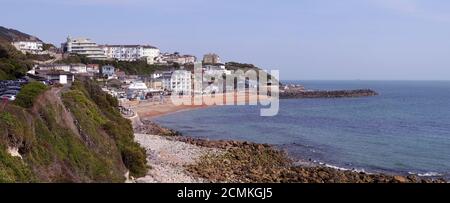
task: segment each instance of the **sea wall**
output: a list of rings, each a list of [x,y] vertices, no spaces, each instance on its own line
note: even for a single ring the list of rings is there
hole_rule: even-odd
[[[288,90],[281,92],[280,93],[280,98],[283,99],[287,99],[308,98],[336,98],[357,97],[361,97],[376,96],[379,94],[373,90],[369,89],[358,89],[356,90],[346,90],[324,91],[315,91],[293,90]]]

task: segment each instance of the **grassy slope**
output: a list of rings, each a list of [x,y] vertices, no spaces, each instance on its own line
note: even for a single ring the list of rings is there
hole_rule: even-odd
[[[90,94],[99,89],[95,84],[88,82],[74,84],[72,89],[62,95],[64,106],[51,90],[34,97],[25,99],[33,99],[33,107],[23,107],[9,103],[4,109],[0,108],[0,182],[122,182],[126,179],[124,175],[128,167],[132,175],[137,176],[145,175],[146,170],[145,151],[133,141],[133,134],[130,123],[121,117],[114,106],[117,101],[97,91],[95,97]],[[18,148],[23,160],[16,157],[11,157],[6,151],[8,146]],[[72,118],[71,114],[75,120],[75,125],[80,130],[75,130],[66,122],[68,117]],[[33,88],[27,87],[23,89],[37,90],[37,84],[32,84]],[[66,108],[71,112],[67,113]]]

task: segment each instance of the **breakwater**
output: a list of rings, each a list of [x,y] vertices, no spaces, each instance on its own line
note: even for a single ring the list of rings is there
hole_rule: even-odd
[[[376,96],[379,94],[373,90],[369,89],[358,89],[356,90],[345,90],[323,91],[316,91],[294,90],[288,90],[280,92],[280,98],[283,99],[287,99],[308,98],[337,98],[358,97],[363,97]]]

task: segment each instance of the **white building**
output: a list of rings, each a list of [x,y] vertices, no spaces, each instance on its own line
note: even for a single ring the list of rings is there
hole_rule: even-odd
[[[151,75],[151,79],[157,79],[161,77],[162,77],[164,72],[162,71],[154,71]]]
[[[38,41],[16,41],[11,44],[17,49],[23,53],[39,54],[40,53],[43,51],[43,43]]]
[[[102,49],[94,42],[87,38],[74,38],[68,37],[66,43],[63,43],[62,46],[65,53],[68,53],[82,55],[87,57],[88,58],[100,60],[104,60],[107,58]]]
[[[157,48],[152,46],[146,45],[102,45],[101,47],[104,53],[107,57],[107,58],[116,59],[120,61],[134,61],[142,59],[146,59],[149,64],[153,64],[154,62],[154,58],[160,55],[160,50]]]
[[[87,66],[85,64],[81,64],[81,63],[79,64],[71,64],[70,67],[71,65],[70,71],[71,73],[78,74],[87,73]]]
[[[191,80],[192,75],[190,71],[182,70],[176,70],[178,71],[168,72],[164,72],[162,77],[161,78],[163,89],[170,91],[177,94],[181,93],[186,94],[190,94],[192,90],[192,78]]]
[[[196,62],[196,57],[191,55],[180,55],[178,52],[171,54],[170,53],[166,53],[162,54],[157,57],[156,57],[154,62],[158,64],[171,64],[176,63],[182,65],[188,64],[192,64]]]
[[[141,82],[134,82],[136,83],[132,83],[128,88],[129,90],[136,91],[147,91],[148,89],[148,88],[145,83]]]
[[[42,64],[44,65],[39,65],[37,69],[47,71],[59,71],[70,72],[71,68],[71,66],[70,65],[62,64]]]
[[[100,72],[99,69],[99,65],[97,64],[87,64],[86,67],[86,71],[89,73],[98,74]]]

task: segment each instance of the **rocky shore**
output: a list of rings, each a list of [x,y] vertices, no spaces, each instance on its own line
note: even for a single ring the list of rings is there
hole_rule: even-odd
[[[309,91],[294,89],[292,90],[287,90],[280,92],[280,98],[283,99],[288,99],[309,98],[335,98],[356,97],[363,97],[376,96],[379,94],[373,90],[369,89],[347,90],[325,91]]]
[[[163,132],[171,131],[149,121],[142,121],[150,126],[138,129],[152,129],[147,132],[162,132],[162,136],[154,135],[136,134],[137,141],[147,150],[149,156],[148,161],[152,168],[146,177],[137,180],[137,182],[213,182],[236,183],[444,183],[446,181],[421,178],[415,175],[405,176],[398,176],[382,174],[369,174],[360,172],[344,171],[312,164],[298,165],[283,152],[269,145],[235,141],[214,141],[174,135],[169,136]]]
[[[141,124],[139,125],[134,126],[134,132],[138,134],[147,134],[151,135],[168,136],[182,136],[182,133],[171,129],[165,128],[162,127],[155,123],[150,120],[146,119],[142,119],[141,122]]]

